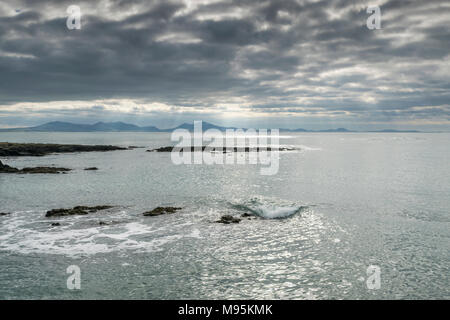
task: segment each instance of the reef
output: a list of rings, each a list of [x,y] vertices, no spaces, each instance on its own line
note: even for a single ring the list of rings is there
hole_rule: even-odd
[[[109,209],[114,207],[115,206],[106,205],[103,205],[99,206],[95,206],[91,207],[87,206],[77,206],[73,208],[69,209],[64,208],[58,209],[48,210],[45,216],[48,217],[57,217],[75,215],[85,215],[99,211]]]
[[[71,171],[71,169],[58,167],[26,167],[22,169],[15,168],[4,164],[0,161],[0,173],[7,173],[28,174],[36,174],[40,173],[49,174],[54,174],[65,173],[69,171]]]
[[[157,216],[165,214],[172,214],[179,210],[183,209],[179,207],[158,207],[150,211],[148,211],[143,213],[144,216]]]
[[[230,215],[224,215],[217,221],[215,222],[219,223],[228,224],[234,223],[238,223],[242,220],[234,217]]]
[[[64,153],[87,152],[95,152],[93,151],[102,152],[120,150],[130,150],[127,148],[109,145],[81,145],[59,144],[48,144],[26,143],[18,143],[0,142],[0,157],[11,156],[43,156],[54,153]]]

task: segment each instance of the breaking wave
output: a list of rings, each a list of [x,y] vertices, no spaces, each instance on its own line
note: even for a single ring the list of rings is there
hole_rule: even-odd
[[[291,203],[277,199],[258,198],[254,198],[247,203],[242,203],[233,206],[240,211],[246,211],[251,213],[262,218],[269,219],[283,219],[288,218],[295,215],[307,210],[309,206],[300,205],[295,203]]]

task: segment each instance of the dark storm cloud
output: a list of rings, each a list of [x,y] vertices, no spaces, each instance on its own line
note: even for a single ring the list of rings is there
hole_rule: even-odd
[[[410,120],[441,117],[448,120],[449,91],[450,7],[446,1],[380,1],[382,13],[382,30],[369,30],[366,25],[368,1],[296,1],[292,0],[268,1],[245,0],[201,2],[191,1],[133,1],[115,0],[95,2],[89,1],[56,1],[6,0],[0,7],[0,105],[10,105],[25,102],[40,102],[107,99],[139,99],[143,101],[161,103],[179,108],[201,108],[205,111],[236,100],[247,110],[254,112],[313,114],[326,118],[331,114],[353,119],[362,117],[368,121],[384,120],[389,116]],[[67,30],[66,25],[66,8],[73,4],[80,6],[82,14],[82,30]],[[96,109],[97,114],[106,110]],[[417,110],[421,106],[430,108]]]

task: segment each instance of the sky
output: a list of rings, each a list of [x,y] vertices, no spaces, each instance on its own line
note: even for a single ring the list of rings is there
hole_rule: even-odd
[[[194,120],[205,120],[216,124],[260,128],[293,128],[322,129],[343,127],[355,130],[387,129],[450,130],[450,2],[446,0],[327,0],[269,0],[181,0],[177,1],[105,0],[98,1],[70,0],[1,0],[0,5],[0,128],[37,125],[50,121],[67,121],[81,123],[93,123],[99,121],[122,121],[140,125],[154,125],[163,129]],[[80,29],[67,29],[68,5],[77,5],[81,11]],[[374,13],[367,13],[367,7],[375,5],[381,9],[381,29],[368,29],[366,20]]]

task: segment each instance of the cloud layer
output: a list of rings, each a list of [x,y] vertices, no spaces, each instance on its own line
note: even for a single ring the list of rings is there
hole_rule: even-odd
[[[450,2],[433,0],[349,1],[340,0],[328,1],[254,1],[246,0],[224,1],[137,1],[112,0],[106,1],[7,0],[0,3],[0,126],[10,126],[41,122],[45,119],[83,120],[130,119],[142,124],[168,124],[195,119],[216,120],[222,123],[237,121],[274,127],[325,127],[346,125],[353,128],[389,127],[450,129]],[[368,5],[380,5],[382,15],[381,30],[369,30],[366,25]],[[77,4],[82,11],[81,30],[67,30],[67,6]]]

